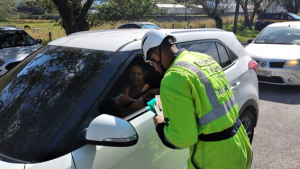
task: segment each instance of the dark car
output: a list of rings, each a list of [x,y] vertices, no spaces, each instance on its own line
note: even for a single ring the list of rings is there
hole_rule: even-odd
[[[143,29],[151,29],[162,28],[157,25],[153,23],[149,22],[133,22],[131,23],[127,23],[120,25],[119,25],[118,29],[128,29],[132,28]]]
[[[272,23],[279,22],[297,21],[300,21],[300,17],[295,14],[286,12],[282,12],[280,13],[266,13],[262,14],[257,18],[255,26],[255,30],[257,30],[261,31],[262,30],[267,26]]]

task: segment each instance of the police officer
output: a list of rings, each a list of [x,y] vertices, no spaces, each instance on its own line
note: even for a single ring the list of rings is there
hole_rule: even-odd
[[[163,29],[152,29],[145,34],[142,40],[142,49],[144,60],[154,67],[156,71],[160,72],[164,76],[161,82],[160,93],[161,100],[163,107],[163,116],[155,116],[154,121],[158,135],[165,146],[174,149],[183,149],[188,147],[190,150],[190,156],[188,160],[188,168],[191,169],[246,169],[250,168],[252,156],[251,146],[245,130],[238,117],[238,107],[225,75],[221,67],[212,57],[205,54],[187,51],[184,49],[178,49],[174,43],[177,39],[170,33]]]

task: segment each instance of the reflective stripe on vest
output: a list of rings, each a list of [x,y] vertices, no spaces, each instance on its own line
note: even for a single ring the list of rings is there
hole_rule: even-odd
[[[215,120],[221,117],[229,112],[235,104],[234,96],[230,97],[228,101],[221,105],[219,103],[218,99],[214,90],[208,79],[202,71],[194,65],[188,62],[180,61],[173,63],[173,66],[181,66],[188,69],[196,74],[205,87],[206,93],[213,108],[214,109],[205,114],[201,117],[197,119],[197,122],[198,126],[202,126],[206,125]]]

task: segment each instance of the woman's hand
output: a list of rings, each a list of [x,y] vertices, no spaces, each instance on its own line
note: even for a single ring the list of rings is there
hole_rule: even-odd
[[[155,95],[159,95],[160,89],[161,88],[153,88],[151,89],[145,93],[143,97],[144,99],[144,101],[148,102],[149,101],[155,97]]]
[[[124,104],[129,103],[134,101],[130,99],[130,97],[123,94],[119,99],[119,100],[121,104]]]

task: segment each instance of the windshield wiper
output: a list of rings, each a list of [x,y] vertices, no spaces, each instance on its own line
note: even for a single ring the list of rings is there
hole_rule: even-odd
[[[279,42],[271,43],[262,42],[264,43],[254,42],[256,44],[280,44],[293,45],[300,45],[300,44],[292,43],[283,43]]]
[[[292,43],[285,43],[277,42],[272,44],[281,44],[294,45],[298,45],[300,44]]]

